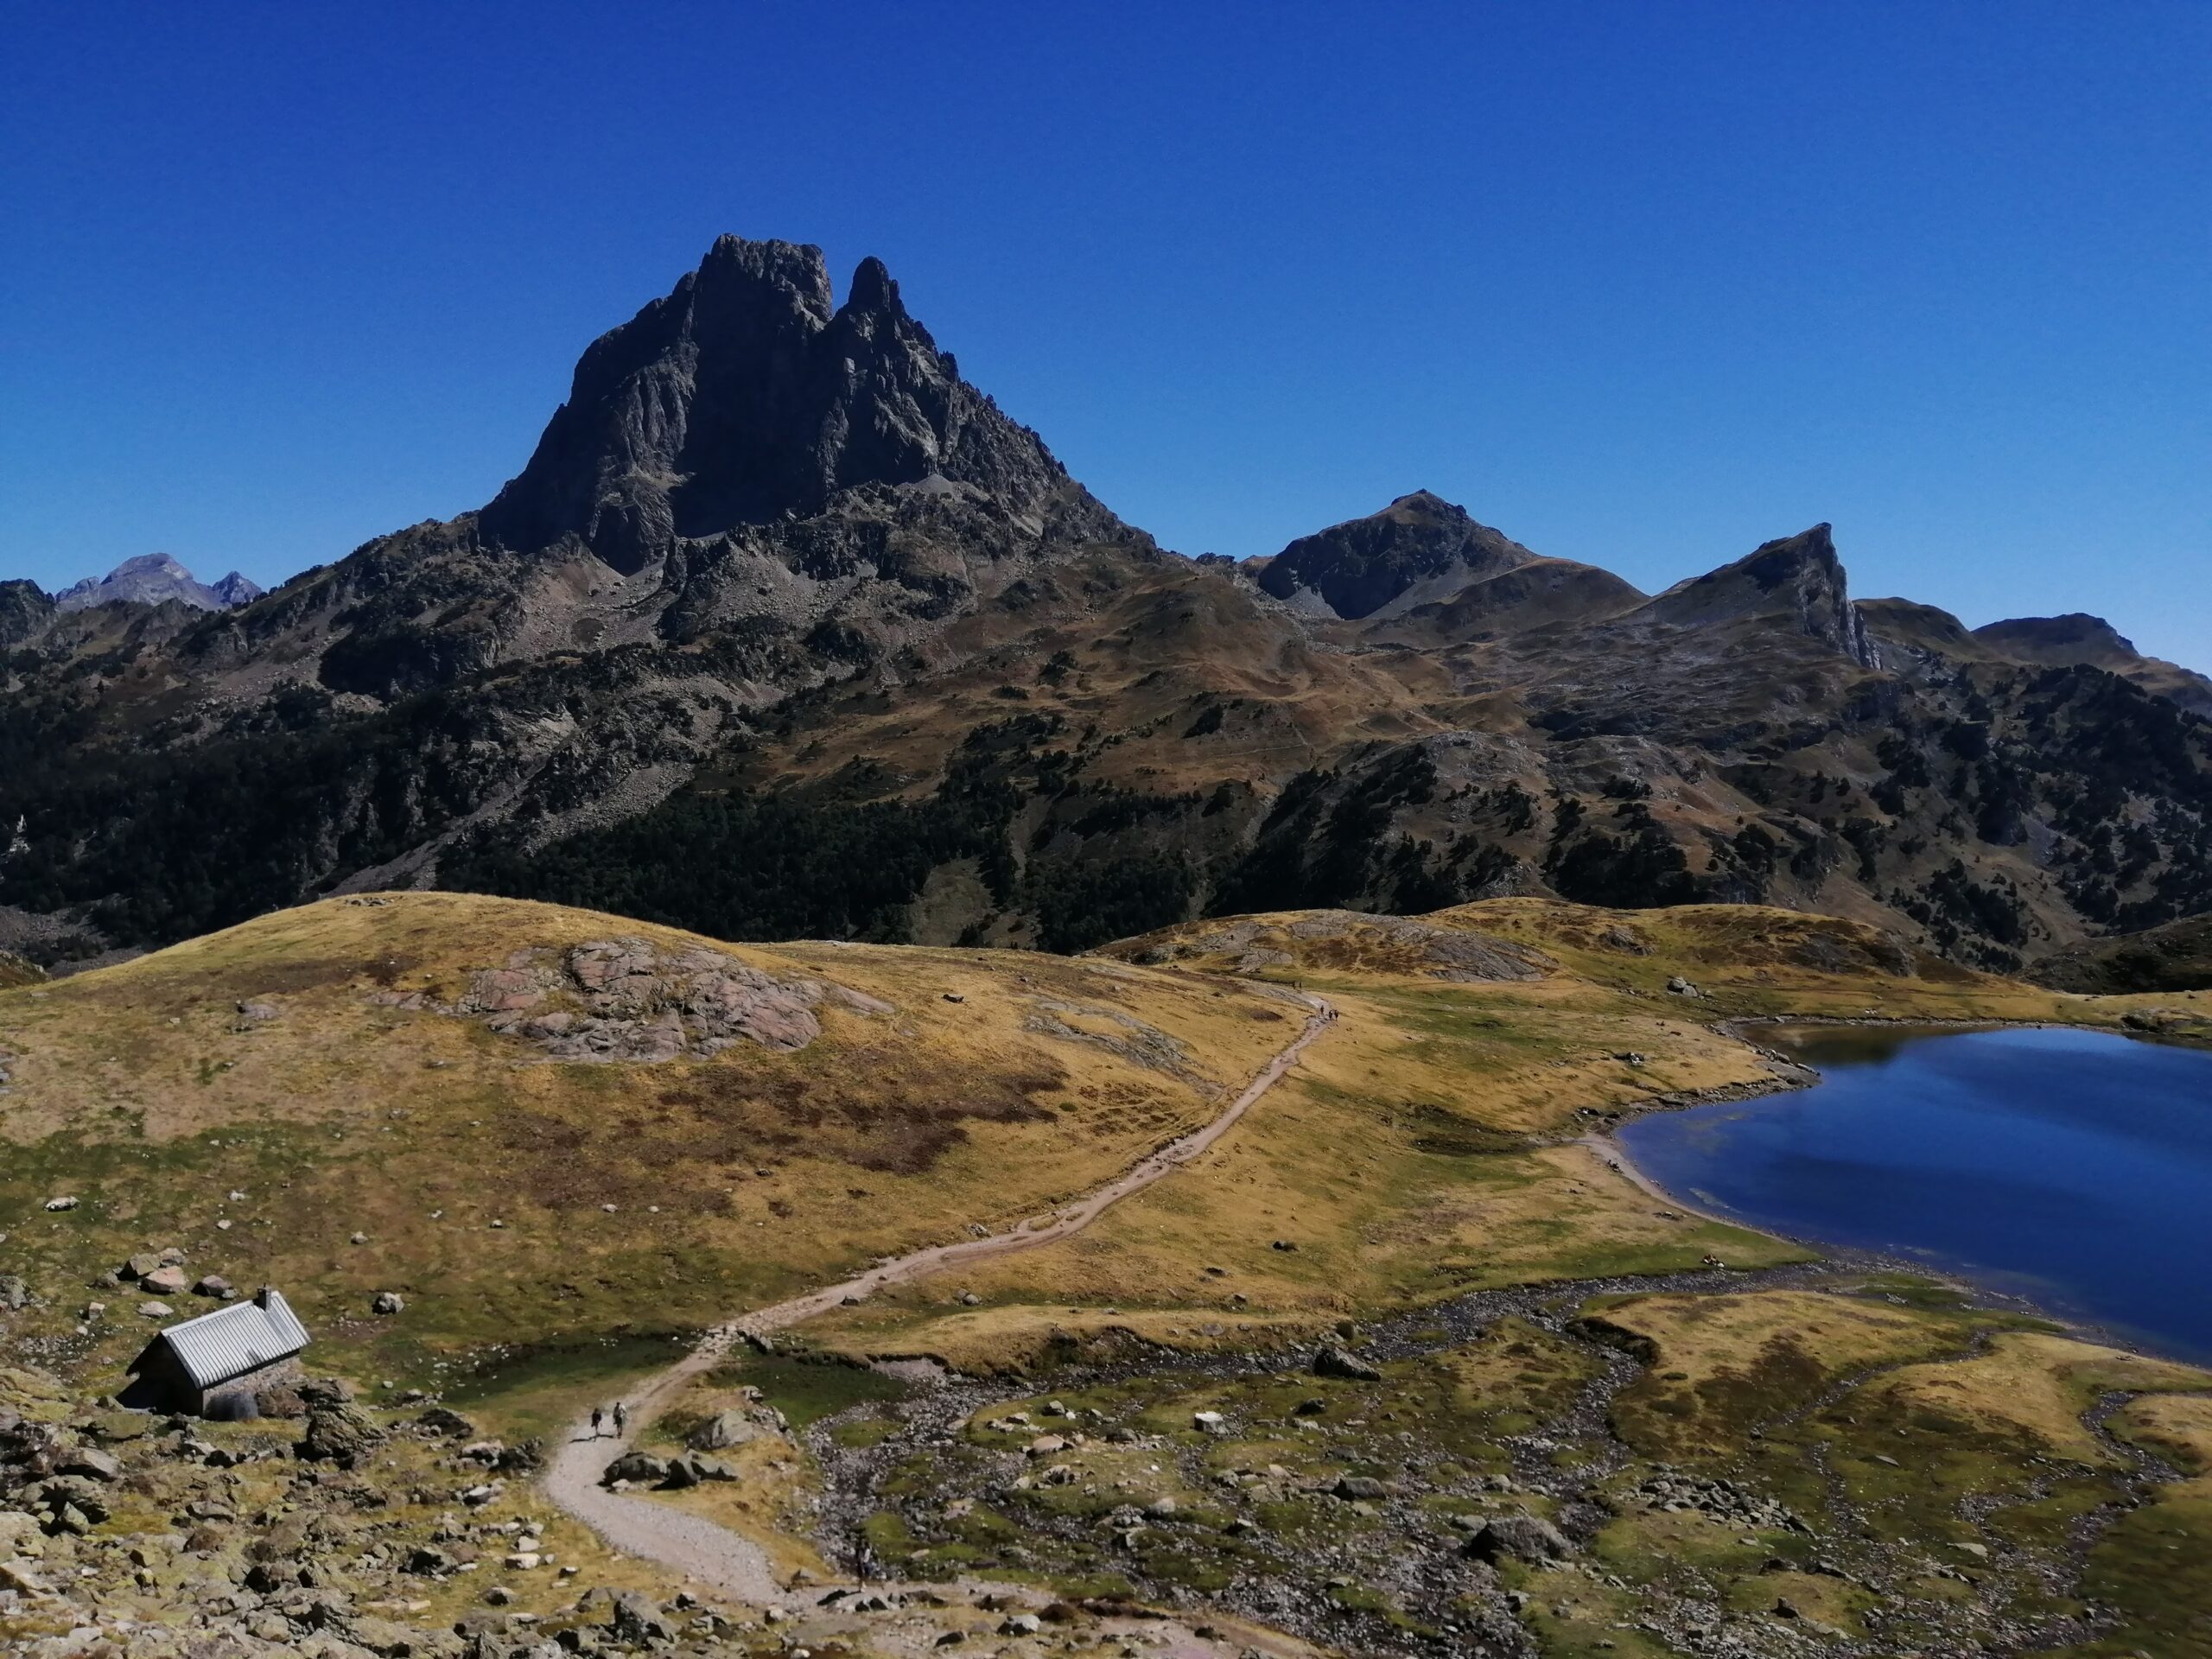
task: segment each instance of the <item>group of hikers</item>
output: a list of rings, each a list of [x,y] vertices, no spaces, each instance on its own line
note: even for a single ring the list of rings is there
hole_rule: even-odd
[[[626,1402],[617,1401],[609,1412],[598,1406],[594,1407],[589,1416],[593,1439],[601,1438],[602,1433],[602,1423],[611,1414],[615,1437],[620,1438],[626,1434],[628,1415]]]

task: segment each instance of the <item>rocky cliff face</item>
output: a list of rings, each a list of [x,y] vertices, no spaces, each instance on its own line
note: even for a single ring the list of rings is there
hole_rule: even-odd
[[[1741,618],[1773,619],[1830,646],[1866,669],[1879,666],[1878,653],[1862,616],[1848,597],[1847,579],[1827,524],[1820,524],[1798,535],[1766,543],[1744,558],[1709,574],[1676,585],[1652,602],[1648,612],[1656,620],[1685,625],[1701,625]]]
[[[836,308],[820,249],[723,237],[673,291],[594,343],[577,365],[570,397],[551,420],[527,467],[482,513],[482,534],[505,546],[531,552],[573,537],[618,570],[631,574],[667,556],[679,541],[817,515],[842,490],[867,484],[975,488],[1017,516],[1065,518],[1077,534],[1112,534],[1118,523],[1071,480],[1039,441],[959,377],[956,362],[904,308],[896,283],[874,258],[860,264],[843,307]]]

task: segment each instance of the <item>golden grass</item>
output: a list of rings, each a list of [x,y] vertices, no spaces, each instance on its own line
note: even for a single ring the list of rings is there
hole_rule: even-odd
[[[2212,1376],[2195,1368],[2127,1354],[2100,1345],[2037,1332],[1998,1336],[1986,1354],[1955,1363],[1908,1367],[1867,1386],[1867,1395],[1885,1395],[1900,1409],[2033,1438],[2053,1455],[2092,1466],[2112,1464],[2115,1459],[2082,1422],[2082,1414],[2100,1393],[2113,1389],[2167,1391],[2212,1389]],[[2171,1402],[2162,1421],[2179,1424],[2193,1420],[2194,1411],[2176,1411],[2180,1402]]]
[[[2187,1471],[2204,1497],[2212,1497],[2212,1391],[2190,1394],[2151,1394],[2130,1402],[2115,1417],[2113,1428]]]
[[[792,1055],[742,1044],[711,1061],[559,1065],[478,1021],[387,1006],[396,992],[444,1001],[515,951],[622,935],[677,948],[715,941],[614,918],[474,895],[423,893],[324,901],[73,980],[0,993],[0,1039],[16,1058],[0,1133],[17,1151],[0,1192],[35,1288],[76,1283],[135,1249],[180,1244],[194,1269],[286,1286],[322,1339],[316,1357],[365,1376],[452,1385],[486,1373],[509,1395],[597,1342],[692,1330],[893,1254],[1031,1217],[1211,1116],[1300,1027],[1296,1005],[1218,974],[1023,953],[808,944],[717,947],[772,975],[828,979],[893,1004],[889,1016],[824,1006],[822,1038]],[[1329,994],[1345,1014],[1286,1081],[1201,1160],[1116,1206],[1078,1237],[888,1294],[817,1322],[810,1333],[831,1346],[939,1355],[979,1369],[1123,1332],[1197,1348],[1266,1339],[1493,1285],[1799,1258],[1795,1246],[1671,1210],[1567,1140],[1592,1109],[1632,1108],[1657,1093],[1760,1084],[1758,1057],[1704,1023],[1722,1014],[1852,1012],[2031,1018],[2079,1002],[1906,956],[1867,928],[1779,911],[1709,907],[1630,913],[1502,899],[1426,919],[1521,941],[1551,964],[1529,982],[1446,983],[1422,960],[1337,950],[1332,974],[1274,969]],[[113,1372],[143,1338],[123,1294],[117,1313],[72,1356],[89,1372]],[[1116,1049],[1132,1022],[1160,1035],[1164,1065]],[[369,1296],[389,1287],[410,1300],[397,1320],[366,1318]],[[65,1303],[52,1292],[26,1325],[60,1332]],[[86,1201],[66,1217],[40,1214],[38,1200],[67,1189]],[[1696,1000],[1663,991],[1678,971],[1707,991]],[[240,1019],[245,1000],[275,1003],[275,1019]]]
[[[1299,1029],[1301,1009],[1277,994],[1200,969],[1012,953],[813,944],[718,947],[774,976],[829,979],[894,1005],[887,1016],[825,1007],[820,1039],[787,1056],[752,1047],[657,1066],[559,1065],[474,1020],[387,1006],[395,991],[443,1001],[514,951],[622,935],[674,946],[714,942],[608,917],[458,894],[314,905],[75,980],[0,991],[0,1032],[16,1085],[0,1102],[0,1230],[41,1301],[10,1332],[57,1338],[79,1382],[111,1378],[147,1333],[124,1291],[89,1339],[67,1335],[86,1278],[135,1249],[179,1243],[194,1270],[283,1284],[316,1332],[318,1366],[440,1388],[493,1433],[544,1435],[677,1350],[673,1338],[891,1254],[1035,1215],[1211,1116]],[[1146,1343],[1195,1351],[1308,1339],[1319,1329],[1493,1286],[1800,1259],[1794,1245],[1674,1210],[1573,1141],[1592,1109],[1633,1109],[1656,1094],[1760,1085],[1759,1057],[1707,1023],[1742,1016],[2115,1020],[2140,1000],[2062,997],[1902,953],[1872,930],[1788,912],[1714,907],[1630,914],[1506,899],[1424,919],[1514,940],[1543,955],[1537,979],[1460,984],[1366,924],[1304,941],[1267,975],[1325,992],[1344,1014],[1282,1083],[1201,1158],[1111,1209],[1080,1236],[838,1308],[803,1335],[846,1351],[936,1354],[978,1373]],[[2097,1557],[2138,1601],[2180,1540],[2212,1533],[2212,1377],[1965,1310],[1805,1290],[1605,1299],[1592,1313],[1652,1344],[1648,1375],[1617,1398],[1617,1426],[1647,1456],[1744,1459],[1791,1472],[1790,1446],[1821,1441],[1866,1513],[1932,1539],[1954,1525],[1956,1495],[2017,1486],[2031,1458],[2110,1469],[2079,1414],[2102,1389],[2147,1390],[2113,1427],[2196,1472],[2133,1516]],[[766,1440],[727,1454],[745,1478],[667,1497],[761,1541],[781,1569],[823,1570],[798,1532],[815,1473],[790,1443]],[[1438,1421],[1476,1421],[1531,1387],[1529,1353],[1511,1342],[1472,1344],[1440,1359]],[[1561,1651],[1597,1650],[1633,1608],[1592,1577],[1516,1573]],[[502,1503],[594,1582],[655,1587],[652,1570],[612,1556],[518,1483]],[[1608,1535],[1618,1550],[1720,1548],[1681,1516],[1643,1516]],[[1848,1626],[1857,1605],[1834,1581],[1764,1578],[1822,1620]],[[489,1569],[423,1596],[416,1623],[457,1618],[500,1575]],[[1789,1416],[1857,1371],[1874,1372],[1834,1407],[1798,1419],[1754,1459],[1748,1428]],[[1152,1491],[1119,1451],[1086,1448],[1084,1484]],[[378,1468],[395,1487],[435,1482],[422,1443],[396,1440]],[[370,1319],[366,1298],[391,1287],[410,1299],[398,1319]],[[526,1610],[552,1604],[543,1573],[515,1584]],[[1147,1063],[1125,1045],[1135,1027],[1158,1034]],[[274,1020],[241,1020],[239,1000],[275,1002]],[[49,1216],[38,1201],[63,1191],[84,1204]],[[1947,1358],[1993,1328],[1986,1352]],[[1669,995],[1679,972],[1706,995]]]
[[[1795,1246],[1676,1211],[1645,1194],[1583,1147],[1532,1144],[1527,1132],[1567,1130],[1578,1107],[1631,1102],[1656,1087],[1703,1087],[1764,1077],[1751,1052],[1680,1017],[1590,987],[1555,981],[1524,987],[1386,986],[1368,995],[1326,987],[1344,1016],[1268,1098],[1201,1159],[1110,1211],[1078,1237],[979,1267],[954,1281],[914,1286],[813,1322],[808,1332],[833,1347],[936,1354],[956,1364],[1001,1365],[1034,1353],[1052,1336],[1117,1326],[1186,1344],[1218,1323],[1224,1339],[1274,1320],[1288,1334],[1349,1314],[1388,1310],[1497,1284],[1695,1267],[1710,1253],[1745,1267],[1802,1257]],[[1611,1056],[1630,1046],[1650,1054],[1647,1066],[1631,1069]],[[969,1311],[952,1300],[965,1289],[988,1306]]]
[[[1717,1017],[1880,1018],[1939,1021],[2043,1021],[2116,1027],[2126,1013],[2160,999],[2075,996],[1963,969],[1863,923],[1766,906],[1701,905],[1626,912],[1545,899],[1515,898],[1480,901],[1421,916],[1423,926],[1508,941],[1548,957],[1554,981],[1655,1001],[1687,1019],[1708,1020]],[[1126,960],[1143,960],[1166,945],[1193,969],[1231,973],[1243,950],[1203,949],[1205,940],[1235,925],[1257,934],[1255,944],[1289,960],[1256,969],[1255,977],[1313,983],[1433,981],[1440,976],[1440,960],[1354,917],[1328,932],[1292,928],[1313,912],[1281,912],[1223,921],[1188,923],[1103,949]],[[1695,999],[1670,996],[1667,982],[1679,975],[1702,993]],[[1536,995],[1536,988],[1513,985],[1500,989]]]
[[[712,942],[611,917],[467,895],[428,893],[319,903],[54,985],[0,994],[0,1039],[17,1058],[0,1126],[15,1154],[0,1174],[0,1202],[35,1288],[79,1284],[135,1249],[176,1244],[198,1271],[283,1286],[322,1339],[324,1364],[371,1343],[380,1357],[359,1368],[415,1379],[435,1356],[498,1344],[582,1343],[608,1333],[695,1328],[884,1255],[1010,1224],[1108,1179],[1158,1145],[1209,1119],[1300,1027],[1302,1009],[1246,988],[1166,972],[1025,955],[822,944],[718,948],[779,976],[828,978],[893,1004],[889,1016],[823,1007],[822,1038],[789,1055],[741,1043],[714,1058],[648,1065],[547,1064],[537,1049],[468,1020],[380,1005],[378,996],[420,990],[441,1002],[521,946],[560,948],[612,934],[678,946]],[[1041,1010],[1076,1032],[1128,1036],[1133,1020],[1180,1050],[1170,1070],[1037,1025]],[[97,1369],[118,1365],[142,1335],[134,1328],[95,1338],[82,1357]],[[388,1287],[410,1301],[397,1320],[366,1319],[368,1298]],[[67,1216],[44,1216],[41,1200],[66,1190],[84,1201]],[[1012,1090],[1025,1112],[1014,1122],[987,1110]],[[241,1020],[238,1001],[273,1002],[275,1019]]]
[[[1679,1458],[1727,1452],[1741,1447],[1752,1424],[1805,1407],[1825,1386],[1854,1372],[1960,1348],[1974,1328],[1972,1320],[1820,1291],[1777,1291],[1758,1293],[1639,1296],[1605,1303],[1592,1312],[1599,1324],[1633,1334],[1651,1344],[1645,1374],[1618,1397],[1614,1416],[1626,1439],[1651,1455]]]
[[[1925,1352],[1932,1342],[1955,1338],[1961,1322],[1947,1318],[1936,1322],[1916,1310],[1856,1297],[1815,1291],[1778,1290],[1761,1293],[1674,1294],[1636,1296],[1608,1303],[1602,1312],[1605,1321],[1649,1339],[1656,1350],[1656,1368],[1688,1370],[1689,1382],[1753,1364],[1779,1338],[1801,1346],[1817,1346],[1821,1370],[1831,1376]]]

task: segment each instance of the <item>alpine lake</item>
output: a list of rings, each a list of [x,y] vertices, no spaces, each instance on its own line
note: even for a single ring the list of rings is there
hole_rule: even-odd
[[[2182,1359],[2212,1363],[2212,1053],[2099,1033],[2045,1028],[1934,1033],[1800,1026],[1761,1033],[1768,1045],[1821,1072],[1810,1089],[1651,1116],[1620,1129],[1618,1141],[1649,1178],[1680,1198],[1736,1220],[1802,1240],[1894,1257],[2031,1302],[2043,1312]]]

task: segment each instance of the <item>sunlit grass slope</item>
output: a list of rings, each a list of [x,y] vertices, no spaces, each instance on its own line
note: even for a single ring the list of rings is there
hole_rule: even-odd
[[[1770,1086],[1773,1075],[1756,1051],[1718,1027],[1735,1020],[1786,1016],[2120,1023],[2133,1002],[2063,995],[1957,968],[1861,924],[1764,907],[1707,906],[1625,913],[1538,899],[1504,899],[1405,919],[1325,911],[1198,921],[1103,948],[1112,958],[1301,986],[1331,996],[1346,1017],[1306,1058],[1268,1109],[1253,1115],[1183,1174],[1118,1206],[1080,1237],[975,1271],[957,1286],[925,1284],[817,1323],[823,1340],[852,1348],[938,1353],[963,1364],[1020,1363],[1054,1340],[1127,1329],[1156,1340],[1219,1346],[1276,1326],[1288,1332],[1495,1285],[1694,1268],[1711,1256],[1743,1267],[1793,1259],[1796,1248],[1654,1200],[1579,1138],[1659,1096]]]
[[[1303,1007],[1266,992],[1178,973],[1027,955],[816,944],[730,947],[617,918],[470,895],[415,893],[320,902],[79,977],[0,992],[0,1046],[13,1082],[0,1099],[0,1268],[25,1277],[36,1300],[15,1323],[16,1336],[87,1376],[111,1375],[151,1328],[130,1290],[86,1286],[136,1250],[181,1248],[190,1272],[282,1286],[317,1334],[323,1363],[404,1376],[510,1346],[575,1344],[630,1333],[692,1330],[880,1255],[1007,1224],[1109,1175],[1216,1112],[1300,1027]],[[790,1052],[741,1038],[719,1054],[652,1063],[561,1061],[478,1015],[444,1012],[520,952],[556,963],[579,944],[635,938],[665,954],[704,945],[785,984],[806,981],[859,994],[820,997],[818,1037]],[[406,1300],[404,1313],[372,1318],[370,1300],[385,1289]],[[73,1331],[88,1299],[107,1305],[86,1337]]]

